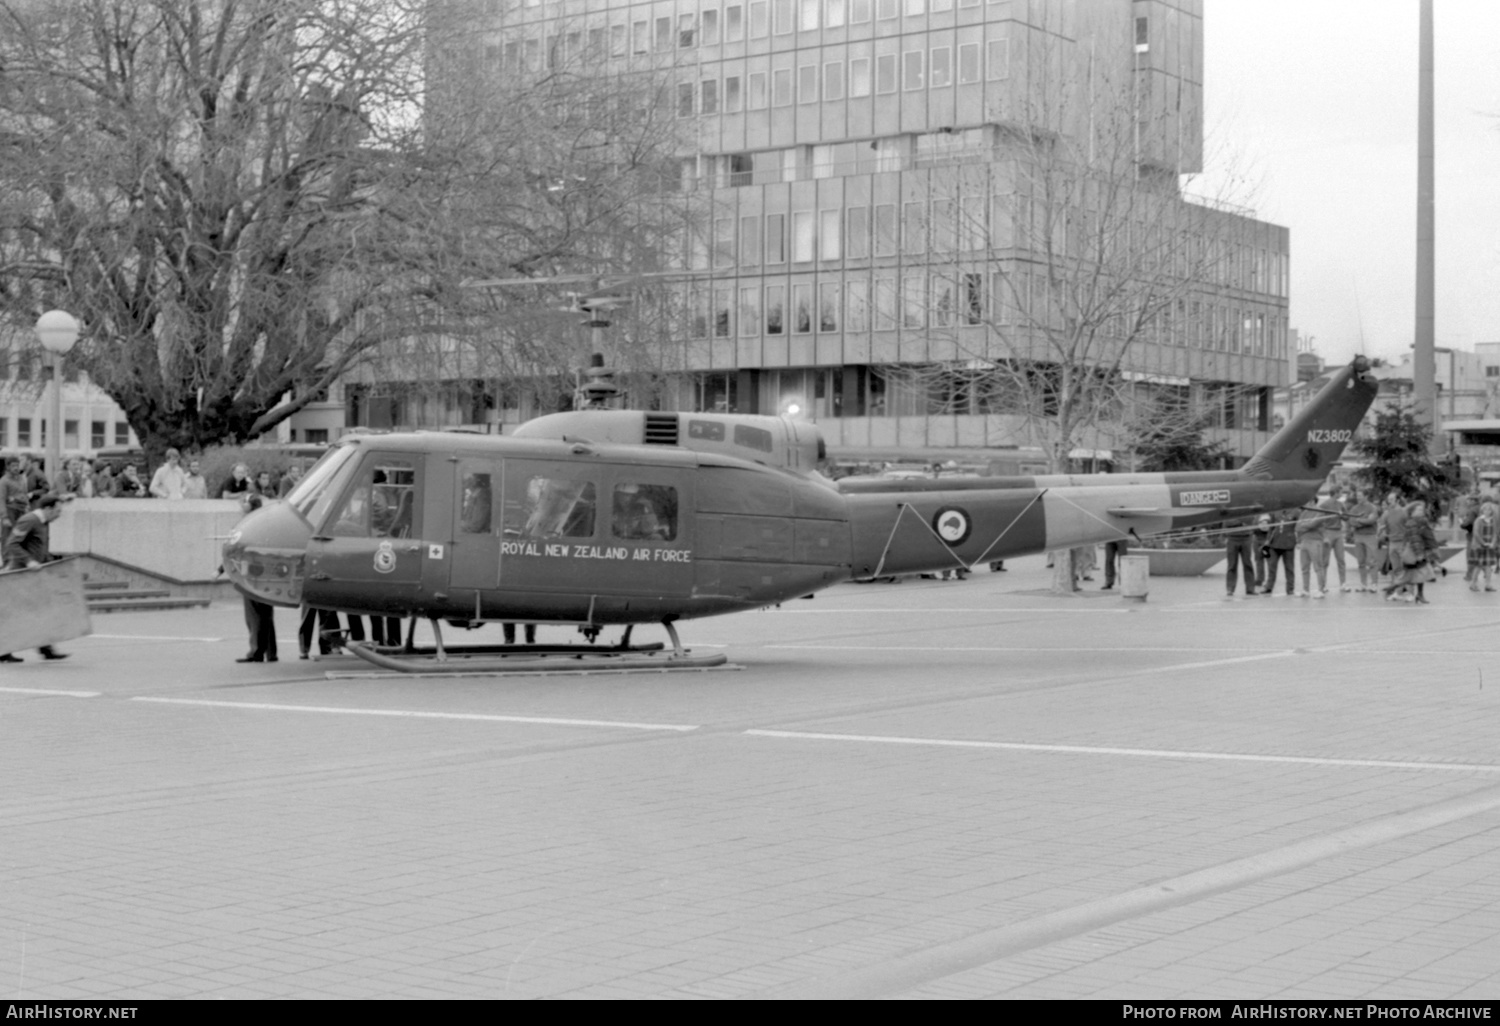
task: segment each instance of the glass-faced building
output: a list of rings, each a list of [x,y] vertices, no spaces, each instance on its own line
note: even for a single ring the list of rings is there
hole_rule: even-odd
[[[1026,396],[1027,383],[1056,378],[1065,363],[1111,381],[1112,398],[1076,439],[1095,453],[1121,446],[1118,424],[1132,397],[1168,392],[1193,404],[1241,458],[1254,451],[1270,426],[1270,391],[1286,380],[1288,232],[1230,205],[1188,195],[1179,183],[1204,169],[1202,0],[449,0],[448,16],[465,22],[466,65],[524,76],[580,61],[601,73],[661,76],[679,133],[678,158],[663,188],[694,194],[696,217],[668,264],[679,311],[659,340],[669,383],[658,403],[682,408],[814,416],[834,449],[1032,446],[1049,401]]]

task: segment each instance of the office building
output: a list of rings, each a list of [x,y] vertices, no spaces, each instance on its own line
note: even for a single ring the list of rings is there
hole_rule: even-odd
[[[649,0],[451,0],[445,11],[464,25],[465,66],[522,76],[582,62],[597,73],[655,75],[667,83],[681,133],[679,162],[665,188],[693,191],[701,215],[672,259],[684,315],[663,333],[661,366],[670,374],[664,407],[812,415],[837,450],[1035,445],[1036,418],[1024,415],[1009,368],[1054,364],[1069,333],[1090,338],[1078,359],[1141,397],[1165,391],[1192,399],[1241,459],[1255,450],[1270,427],[1270,395],[1287,377],[1288,232],[1231,206],[1194,199],[1179,183],[1204,169],[1202,0]],[[1106,316],[1070,298],[1091,271],[1090,242],[1111,231],[1137,255],[1106,271],[1116,280],[1137,279],[1134,297]],[[1120,419],[1106,416],[1077,437],[1094,456],[1121,445]],[[522,417],[501,403],[494,419]]]

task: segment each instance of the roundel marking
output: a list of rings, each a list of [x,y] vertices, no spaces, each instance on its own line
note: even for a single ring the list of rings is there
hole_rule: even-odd
[[[1307,470],[1314,470],[1320,465],[1321,459],[1321,454],[1315,449],[1310,447],[1305,450],[1303,458],[1303,462]]]
[[[967,539],[972,529],[972,521],[966,510],[953,506],[947,506],[938,510],[932,521],[933,527],[941,540],[950,546],[959,545]]]

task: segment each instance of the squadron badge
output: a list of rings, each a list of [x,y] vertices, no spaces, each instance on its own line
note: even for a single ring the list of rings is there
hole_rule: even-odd
[[[384,541],[378,545],[374,558],[374,569],[380,573],[391,573],[396,567],[396,556],[392,542]]]

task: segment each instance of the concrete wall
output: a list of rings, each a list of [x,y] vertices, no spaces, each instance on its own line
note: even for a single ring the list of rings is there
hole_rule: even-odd
[[[223,540],[244,516],[237,502],[222,500],[183,500],[179,501],[96,498],[65,502],[62,515],[50,527],[50,549],[57,554],[93,554],[180,582],[207,582],[217,573]]]

